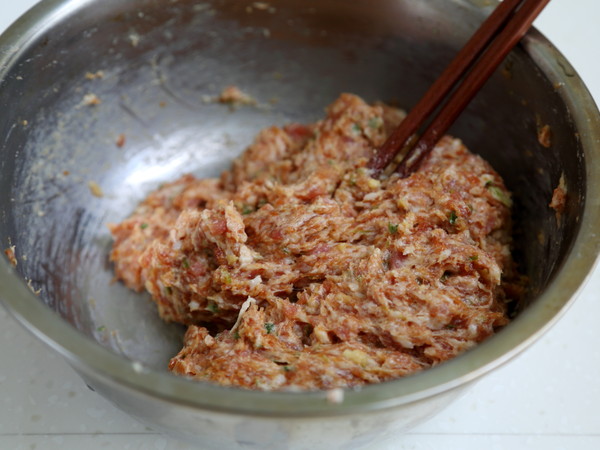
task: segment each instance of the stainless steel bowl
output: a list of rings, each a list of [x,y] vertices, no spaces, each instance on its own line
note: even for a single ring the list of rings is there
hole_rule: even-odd
[[[447,0],[318,0],[237,1],[149,0],[45,0],[16,22],[0,39],[0,238],[3,248],[15,247],[18,264],[14,269],[5,258],[0,258],[0,297],[11,312],[36,335],[60,352],[92,387],[126,411],[158,429],[201,443],[205,448],[257,448],[358,447],[401,432],[438,411],[472,381],[509,360],[540,337],[567,308],[591,270],[600,249],[600,123],[598,110],[572,67],[548,41],[533,30],[481,92],[451,131],[495,165],[515,194],[516,245],[523,272],[530,278],[530,292],[517,318],[494,337],[456,359],[415,376],[344,392],[342,403],[331,403],[324,392],[288,393],[252,392],[187,381],[166,372],[167,361],[179,348],[182,329],[159,321],[153,303],[113,282],[107,256],[111,240],[105,224],[124,219],[151,188],[184,172],[212,176],[229,164],[260,128],[275,123],[315,120],[341,91],[355,92],[369,100],[385,100],[409,109],[492,7],[489,1]],[[257,98],[259,105],[235,110],[205,100],[234,83]],[[559,221],[548,204],[562,174],[569,191],[567,206]],[[545,124],[552,128],[552,146],[540,146],[536,131]],[[102,103],[86,105],[93,93]],[[85,76],[103,70],[103,77]],[[125,145],[115,145],[123,133]]]

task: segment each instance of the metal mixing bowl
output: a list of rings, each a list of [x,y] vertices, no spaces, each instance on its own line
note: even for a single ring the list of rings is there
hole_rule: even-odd
[[[0,297],[11,312],[34,333],[62,354],[92,387],[127,412],[155,427],[200,443],[206,448],[259,448],[356,447],[397,434],[441,409],[472,381],[510,359],[539,338],[568,306],[591,270],[600,248],[600,123],[597,108],[574,70],[553,46],[533,30],[496,73],[451,131],[493,164],[514,192],[517,256],[530,282],[528,297],[516,319],[496,335],[460,357],[414,376],[345,392],[342,403],[328,402],[326,392],[286,393],[253,392],[193,382],[168,374],[166,361],[179,350],[182,328],[160,322],[152,302],[114,282],[107,256],[111,243],[106,224],[124,219],[145,194],[161,183],[189,171],[201,176],[218,174],[266,125],[319,119],[324,107],[344,91],[410,108],[492,7],[489,1],[447,0],[279,0],[271,2],[205,0],[45,0],[16,22],[0,39],[0,238],[3,248],[15,247],[18,265],[13,269],[6,258],[0,258]],[[205,101],[233,83],[257,98],[259,105],[236,109]],[[563,173],[569,193],[566,208],[559,220],[548,204]],[[546,124],[552,129],[552,144],[547,148],[539,144],[536,131]],[[102,103],[89,106],[90,93]],[[103,70],[103,77],[85,76]]]

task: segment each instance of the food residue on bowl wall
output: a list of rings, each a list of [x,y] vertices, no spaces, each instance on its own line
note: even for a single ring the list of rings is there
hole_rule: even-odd
[[[217,98],[218,102],[228,104],[233,106],[248,105],[256,105],[257,103],[256,99],[242,91],[239,87],[233,85],[225,87]]]
[[[126,139],[126,135],[123,133],[122,133],[118,135],[115,143],[117,147],[121,148],[125,145]]]
[[[556,216],[557,221],[560,221],[561,217],[566,205],[567,197],[567,186],[566,186],[564,173],[562,173],[560,177],[558,186],[554,189],[551,201],[549,207],[555,210]]]
[[[93,93],[89,93],[85,95],[84,96],[81,104],[84,106],[96,106],[101,104],[102,102],[98,96]]]
[[[92,195],[96,197],[101,198],[104,196],[103,190],[102,189],[97,182],[93,181],[89,181],[88,183],[88,187]]]
[[[15,252],[16,248],[14,245],[10,246],[4,250],[4,252],[8,259],[10,263],[13,267],[16,267],[18,263]]]
[[[85,78],[88,80],[104,79],[104,72],[101,70],[100,70],[96,72],[88,72],[85,74]]]
[[[548,148],[551,146],[552,142],[552,131],[550,126],[546,124],[538,128],[538,141],[543,147]]]

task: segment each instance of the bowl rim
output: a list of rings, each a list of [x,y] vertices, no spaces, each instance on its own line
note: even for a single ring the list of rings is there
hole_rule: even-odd
[[[541,33],[533,28],[520,44],[552,84],[562,83],[559,94],[570,111],[573,122],[578,124],[579,137],[585,158],[586,182],[585,205],[576,237],[563,263],[543,293],[503,330],[467,352],[438,366],[407,377],[353,389],[343,389],[343,401],[338,403],[328,401],[328,391],[280,392],[253,391],[193,381],[164,372],[152,370],[139,363],[113,353],[74,328],[37,298],[5,258],[0,258],[0,299],[11,314],[33,334],[66,358],[69,363],[86,378],[187,407],[224,413],[270,417],[324,417],[385,410],[418,401],[459,387],[491,371],[513,358],[542,336],[566,311],[583,287],[593,270],[600,252],[600,234],[596,231],[600,220],[600,113],[583,82],[564,57]],[[28,44],[51,23],[85,4],[91,0],[45,0],[33,7],[0,36],[0,87],[4,75]],[[572,76],[563,77],[566,64]]]

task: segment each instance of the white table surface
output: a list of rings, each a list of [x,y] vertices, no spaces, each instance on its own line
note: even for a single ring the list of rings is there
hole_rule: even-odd
[[[600,267],[594,273],[575,304],[552,330],[525,353],[480,381],[466,394],[437,416],[406,435],[389,448],[400,449],[600,449]],[[27,332],[0,307],[0,449],[187,449],[194,448],[151,430],[118,410],[101,397],[88,389],[79,377],[61,358]],[[596,100],[600,104],[600,0],[553,0],[536,22],[536,26],[565,54],[587,85]],[[37,0],[0,0],[0,31],[2,31]]]

